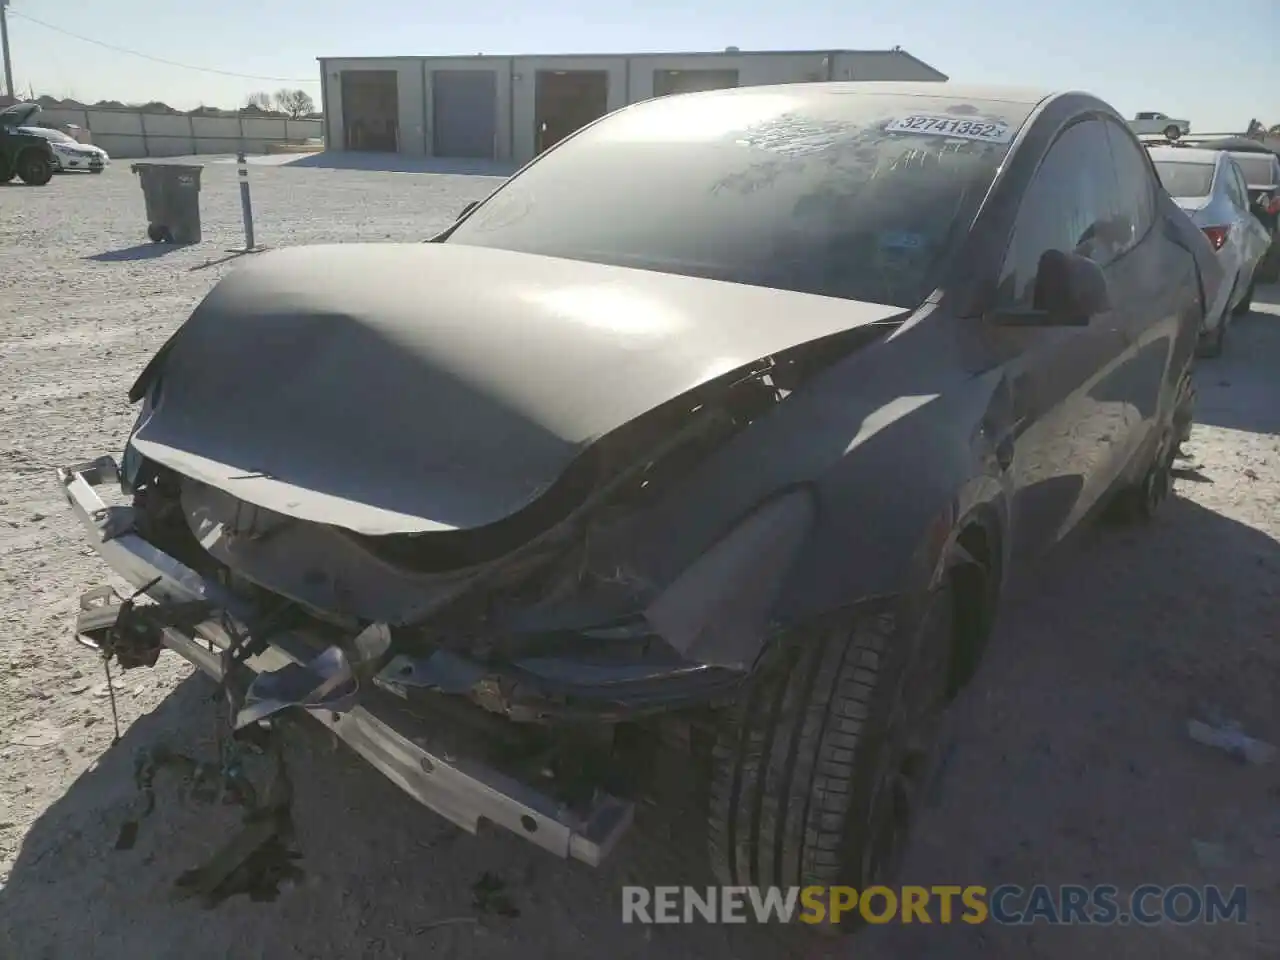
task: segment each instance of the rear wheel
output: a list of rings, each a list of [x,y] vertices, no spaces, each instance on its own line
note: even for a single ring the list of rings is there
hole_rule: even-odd
[[[1163,430],[1149,465],[1138,483],[1120,490],[1112,502],[1110,512],[1112,517],[1120,522],[1139,523],[1150,522],[1173,493],[1173,476],[1174,460],[1184,439],[1180,425],[1172,425]]]
[[[1255,291],[1256,281],[1251,280],[1250,284],[1242,298],[1232,312],[1233,316],[1243,316],[1250,312]]]
[[[43,186],[49,182],[53,174],[53,164],[42,154],[34,150],[28,150],[19,156],[17,163],[17,173],[20,179],[25,183],[32,186]]]
[[[1178,126],[1171,124],[1164,129],[1163,133],[1166,138],[1170,140],[1175,140],[1179,139],[1181,135],[1181,131]]]
[[[1227,319],[1225,314],[1214,330],[1207,334],[1202,335],[1197,346],[1197,355],[1204,358],[1214,358],[1222,355],[1224,347],[1227,328]]]
[[[780,654],[784,661],[754,684],[721,725],[714,750],[709,809],[710,855],[713,869],[722,884],[757,886],[851,885],[860,888],[893,880],[909,833],[933,775],[936,733],[947,698],[953,665],[954,591],[948,582],[931,594],[918,622],[906,628],[891,610],[848,612],[825,624],[801,631]],[[847,916],[841,926],[857,924]]]
[[[1280,239],[1275,238],[1273,230],[1273,238],[1269,247],[1261,262],[1255,271],[1255,281],[1266,284],[1275,282],[1280,279]]]
[[[151,241],[157,243],[164,242],[168,242],[172,240],[172,236],[168,227],[158,224],[151,224],[148,228],[148,236]]]

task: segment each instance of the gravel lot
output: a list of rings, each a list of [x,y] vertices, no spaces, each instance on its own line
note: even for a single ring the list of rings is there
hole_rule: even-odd
[[[212,757],[211,684],[169,653],[155,669],[116,674],[123,740],[115,746],[101,666],[71,635],[77,596],[107,578],[54,488],[53,467],[116,449],[132,419],[124,392],[147,358],[235,261],[223,251],[241,245],[235,165],[210,162],[204,172],[205,243],[183,250],[146,245],[140,191],[125,162],[102,175],[58,177],[49,188],[0,187],[0,775],[0,958],[186,958],[524,957],[704,958],[807,957],[1077,958],[1094,950],[1109,958],[1280,957],[1280,763],[1246,767],[1188,739],[1185,721],[1204,703],[1220,705],[1257,737],[1280,744],[1280,368],[1280,290],[1262,290],[1254,312],[1234,327],[1225,358],[1201,365],[1199,419],[1192,445],[1202,466],[1152,529],[1092,529],[1053,558],[1007,607],[983,669],[949,718],[954,749],[938,801],[921,824],[904,879],[927,883],[1240,883],[1251,890],[1246,925],[1145,928],[878,927],[849,944],[725,927],[623,927],[618,889],[638,868],[642,843],[632,840],[599,872],[560,863],[501,833],[471,838],[419,807],[347,753],[303,736],[290,749],[304,880],[271,904],[234,899],[209,912],[169,896],[174,877],[201,861],[235,823],[232,810],[177,802],[174,781],[157,779],[158,806],[130,852],[113,851],[117,831],[137,801],[131,772],[135,750],[160,743]],[[499,181],[471,176],[254,165],[253,186],[259,240],[269,245],[421,239],[448,223],[465,202],[485,196]],[[521,915],[433,926],[440,919],[476,917],[470,886],[485,870],[505,880]]]

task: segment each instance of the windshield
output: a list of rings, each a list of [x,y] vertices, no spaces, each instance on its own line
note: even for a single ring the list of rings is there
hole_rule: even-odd
[[[44,138],[53,142],[68,143],[76,143],[75,139],[60,131],[48,128],[36,127],[21,127],[20,132]]]
[[[980,102],[810,87],[793,92],[770,88],[659,98],[631,107],[586,130],[504,185],[447,236],[446,241],[909,307],[919,304],[935,287],[942,261],[966,229],[1033,104]]]
[[[1272,187],[1277,185],[1274,167],[1276,162],[1272,155],[1264,154],[1251,154],[1231,153],[1232,157],[1239,166],[1247,185],[1251,187]]]
[[[1154,163],[1161,181],[1168,193],[1174,197],[1204,197],[1211,193],[1215,164],[1203,162],[1169,161],[1155,161]]]

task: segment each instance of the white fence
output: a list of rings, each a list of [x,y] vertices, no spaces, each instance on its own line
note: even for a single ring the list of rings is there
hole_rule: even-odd
[[[177,114],[156,114],[130,110],[45,108],[36,119],[41,125],[52,126],[74,124],[88,131],[94,144],[101,147],[115,159],[243,152],[263,154],[270,143],[295,143],[323,137],[323,121],[318,119],[296,120],[272,117],[232,116],[225,117]]]

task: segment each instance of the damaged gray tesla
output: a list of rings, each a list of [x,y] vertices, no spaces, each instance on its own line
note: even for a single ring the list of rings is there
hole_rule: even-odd
[[[295,247],[261,255],[220,282],[142,372],[130,395],[141,410],[123,453],[60,470],[61,484],[106,562],[149,598],[103,605],[103,593],[86,594],[79,630],[126,666],[149,664],[168,646],[227,684],[240,728],[307,711],[419,801],[469,831],[489,820],[561,856],[596,864],[609,854],[671,755],[698,813],[702,855],[722,881],[745,884],[870,883],[890,878],[931,764],[933,733],[948,700],[973,672],[1010,576],[1104,506],[1147,518],[1170,491],[1171,462],[1191,420],[1190,364],[1204,310],[1221,280],[1209,245],[1160,188],[1144,151],[1112,108],[1087,94],[1042,95],[935,84],[814,83],[717,91],[643,101],[595,122],[545,154],[427,243]],[[97,488],[118,485],[125,499],[109,507]]]

